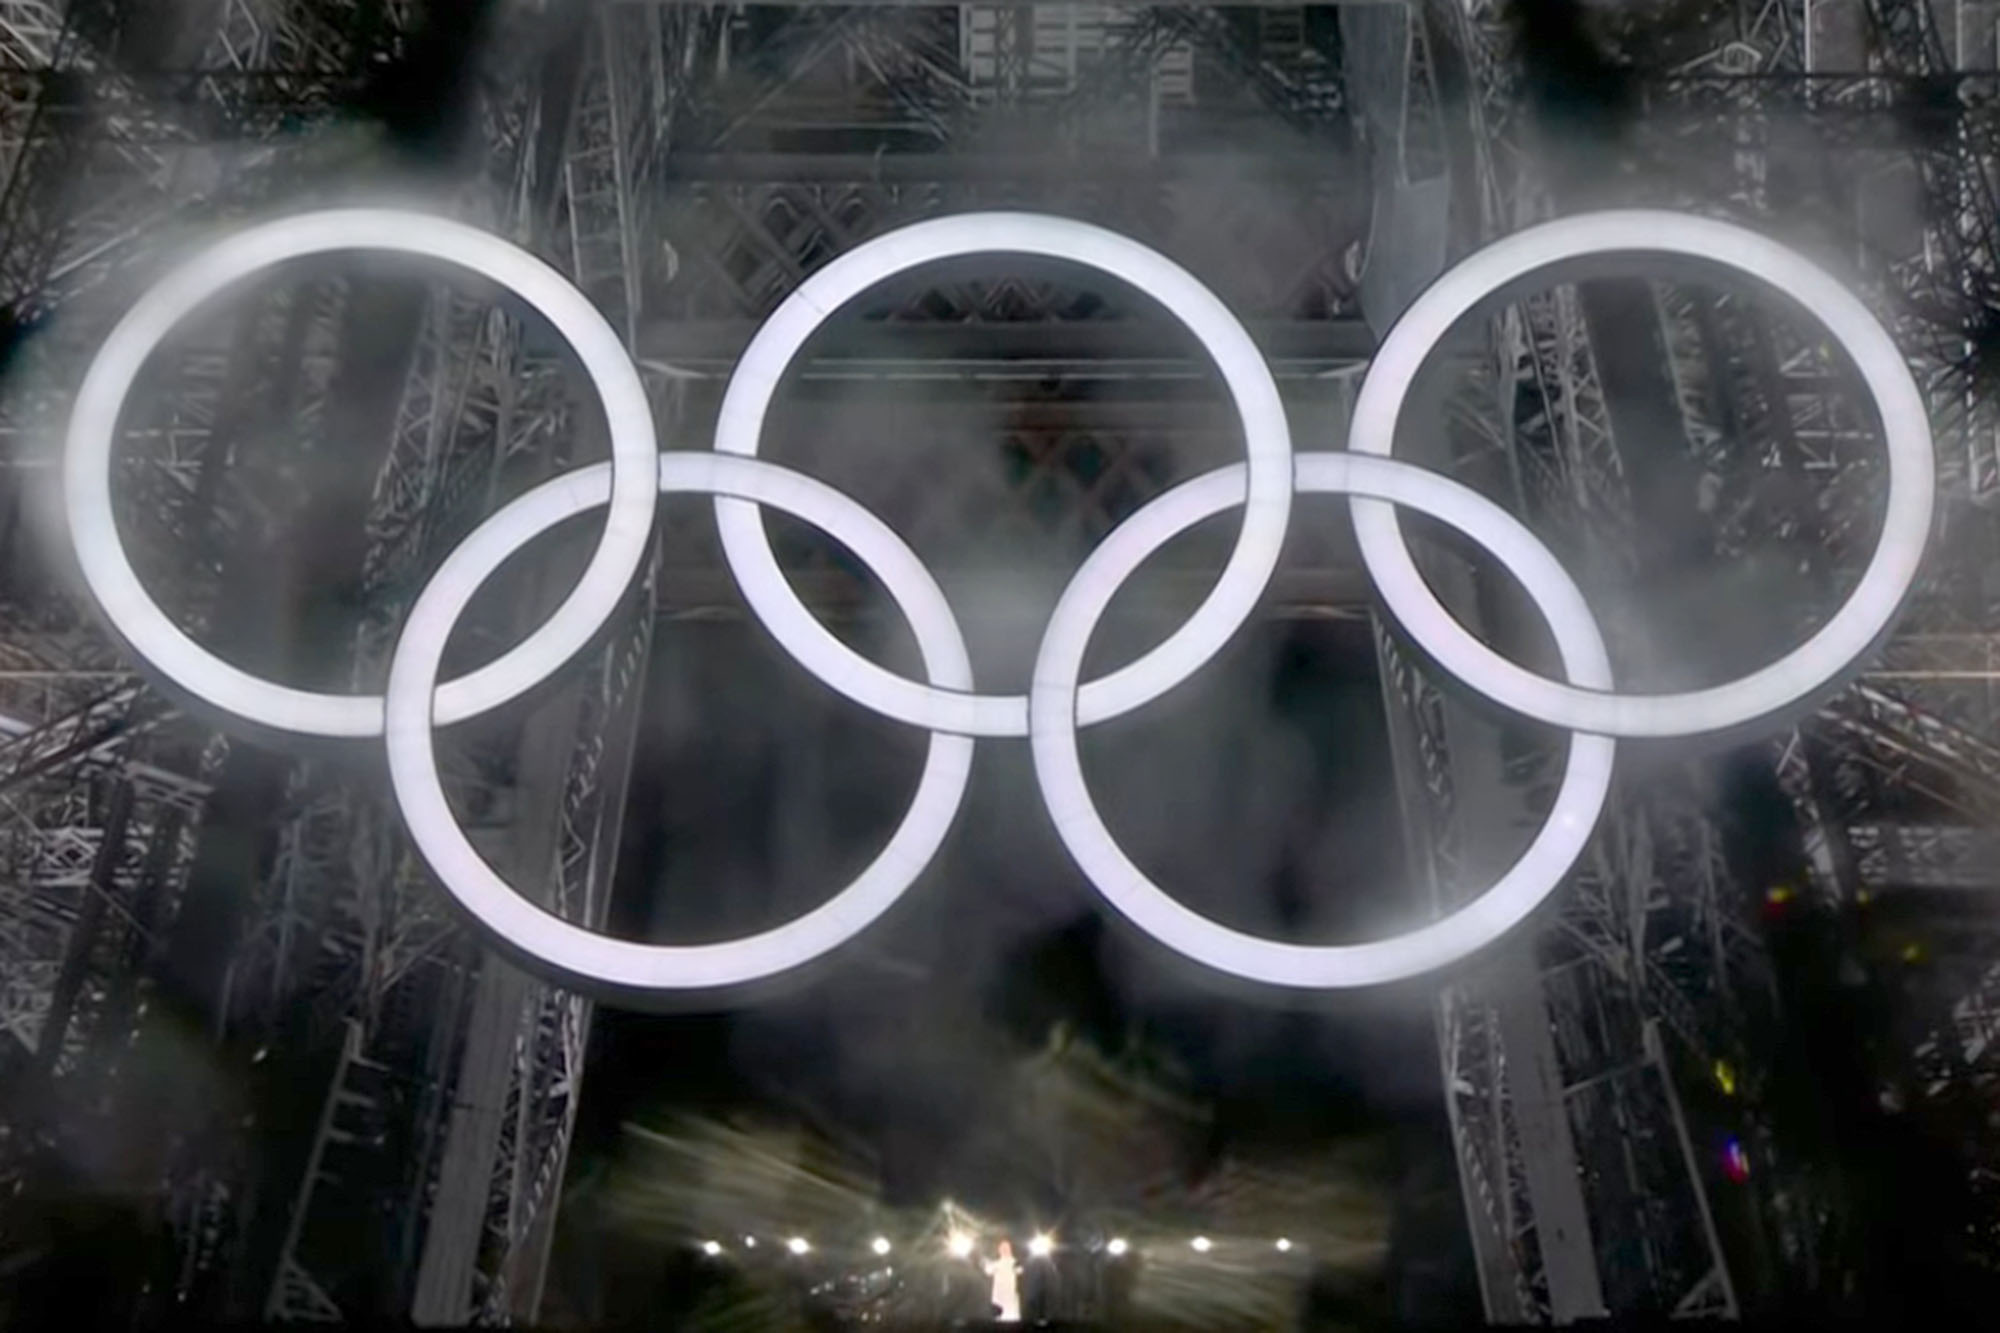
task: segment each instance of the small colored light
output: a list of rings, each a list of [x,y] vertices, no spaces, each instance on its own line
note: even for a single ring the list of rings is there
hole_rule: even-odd
[[[1874,896],[1873,891],[1866,889],[1861,889],[1857,891],[1856,900],[1858,905],[1862,906],[1866,906],[1872,903]]]
[[[1743,1183],[1750,1175],[1750,1166],[1748,1156],[1739,1140],[1732,1137],[1726,1144],[1724,1154],[1724,1167],[1727,1177],[1734,1183]]]
[[[1901,958],[1906,963],[1915,963],[1921,961],[1924,955],[1923,945],[1913,941],[1905,945],[1901,952]]]
[[[1191,1246],[1196,1252],[1203,1253],[1210,1252],[1213,1243],[1205,1236],[1196,1236],[1190,1242]]]
[[[1114,1257],[1123,1256],[1129,1249],[1128,1241],[1121,1237],[1115,1237],[1109,1241],[1106,1248],[1107,1253]]]
[[[1716,1083],[1725,1095],[1733,1096],[1737,1088],[1737,1081],[1733,1069],[1725,1060],[1716,1059],[1713,1070]]]
[[[1780,906],[1789,902],[1794,896],[1794,891],[1791,887],[1784,885],[1777,885],[1766,891],[1766,902],[1771,905]]]

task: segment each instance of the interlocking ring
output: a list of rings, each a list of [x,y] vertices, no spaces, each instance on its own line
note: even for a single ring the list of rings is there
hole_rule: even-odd
[[[413,840],[433,870],[472,915],[517,954],[539,960],[569,982],[607,986],[617,993],[716,988],[758,980],[804,964],[852,937],[889,907],[925,868],[950,827],[966,785],[974,740],[935,731],[910,809],[888,844],[848,887],[804,917],[755,936],[702,946],[654,946],[615,939],[563,921],[512,890],[474,849],[447,805],[435,763],[430,702],[443,649],[466,603],[503,561],[555,522],[605,503],[612,489],[612,470],[601,463],[548,481],[495,513],[453,551],[413,604],[393,653],[386,693],[386,737],[392,781]],[[728,495],[787,511],[839,540],[876,574],[909,621],[927,674],[942,687],[969,691],[973,677],[962,636],[939,587],[912,551],[869,511],[831,487],[765,461],[679,450],[658,455],[658,490]]]
[[[1348,448],[1389,457],[1400,410],[1419,368],[1445,331],[1482,301],[1562,262],[1603,254],[1649,252],[1691,257],[1737,270],[1785,293],[1819,321],[1854,362],[1880,414],[1888,462],[1888,493],[1884,525],[1874,554],[1847,602],[1807,642],[1765,668],[1725,684],[1685,693],[1644,696],[1620,695],[1548,681],[1492,652],[1445,612],[1414,567],[1392,507],[1360,498],[1352,503],[1356,535],[1365,563],[1393,615],[1446,671],[1514,711],[1552,725],[1623,737],[1688,736],[1716,732],[1764,719],[1812,696],[1859,659],[1894,620],[1914,582],[1929,536],[1935,497],[1935,457],[1928,419],[1920,393],[1892,339],[1860,301],[1827,273],[1779,243],[1727,223],[1688,215],[1632,210],[1579,215],[1536,226],[1493,243],[1445,273],[1414,302],[1384,339],[1357,398]]]
[[[1135,241],[1094,226],[1033,214],[983,212],[916,223],[863,244],[815,273],[786,300],[752,339],[732,375],[719,415],[714,444],[716,451],[754,457],[766,410],[787,365],[812,332],[847,301],[897,273],[940,259],[977,254],[1026,254],[1064,259],[1105,272],[1147,293],[1186,326],[1213,359],[1234,402],[1245,439],[1249,489],[1239,541],[1212,590],[1185,624],[1139,660],[1082,688],[1080,704],[1084,725],[1107,720],[1154,700],[1200,668],[1247,619],[1277,563],[1291,510],[1291,442],[1283,404],[1267,364],[1243,327],[1217,298],[1182,268]],[[757,618],[811,674],[864,707],[917,726],[984,736],[1027,736],[1029,702],[1024,696],[954,695],[904,679],[865,659],[834,636],[804,607],[776,565],[758,508],[738,500],[718,499],[715,510],[725,558]]]
[[[1032,752],[1045,803],[1067,848],[1097,889],[1133,923],[1171,948],[1218,970],[1276,985],[1324,988],[1369,985],[1426,972],[1473,953],[1522,920],[1557,887],[1582,850],[1608,794],[1615,741],[1581,732],[1571,739],[1562,783],[1543,827],[1513,867],[1480,896],[1437,921],[1404,935],[1359,945],[1303,946],[1269,941],[1227,928],[1190,911],[1161,890],[1128,859],[1104,826],[1086,789],[1076,749],[1078,674],[1091,631],[1120,585],[1144,559],[1193,523],[1243,501],[1243,469],[1239,466],[1212,472],[1167,492],[1128,518],[1093,551],[1058,602],[1035,664],[1031,696]],[[1609,656],[1581,593],[1547,548],[1506,511],[1453,480],[1408,465],[1351,453],[1298,454],[1294,482],[1299,491],[1348,493],[1411,506],[1471,537],[1513,573],[1549,622],[1565,672],[1582,686],[1601,688],[1611,685]]]
[[[495,662],[438,688],[437,721],[447,724],[474,717],[522,694],[561,667],[614,612],[646,549],[654,512],[655,431],[643,384],[617,335],[585,296],[552,268],[490,233],[433,216],[388,210],[328,210],[274,221],[223,238],[163,278],[117,323],[84,375],[67,433],[64,479],[66,518],[85,582],[111,625],[136,654],[177,685],[226,715],[282,732],[360,738],[382,733],[381,697],[336,695],[290,689],[240,670],[199,646],[172,621],[141,585],[117,531],[111,503],[111,457],[119,416],[142,365],[177,323],[233,284],[289,260],[338,251],[385,251],[441,260],[479,275],[510,291],[546,318],[572,348],[604,403],[613,467],[610,511],[599,545],[571,593],[543,625]]]
[[[393,788],[414,842],[445,888],[506,948],[566,981],[625,995],[714,989],[768,978],[828,953],[872,923],[912,885],[940,846],[962,800],[975,736],[1027,736],[1049,815],[1071,855],[1110,905],[1165,945],[1212,968],[1273,985],[1337,989],[1412,977],[1470,955],[1518,924],[1556,889],[1586,844],[1607,798],[1617,736],[1697,735],[1762,720],[1823,688],[1888,628],[1917,574],[1935,500],[1933,443],[1920,397],[1888,334],[1838,282],[1782,245],[1728,224],[1668,212],[1591,213],[1533,227],[1477,252],[1429,287],[1386,337],[1358,397],[1348,451],[1294,454],[1277,386],[1247,333],[1213,294],[1164,256],[1099,227],[1036,215],[985,212],[920,223],[866,243],[808,278],[757,333],[730,378],[712,451],[658,453],[639,377],[601,316],[554,271],[496,238],[436,217],[346,209],[292,218],[233,235],[171,274],[121,321],[86,374],[69,432],[65,487],[72,536],[89,586],[119,635],[160,674],[222,711],[268,729],[339,736],[384,735]],[[110,454],[122,403],[144,360],[176,321],[229,284],[285,258],[344,249],[383,249],[440,258],[502,283],[544,314],[571,343],[605,403],[613,460],[547,482],[488,517],[444,562],[405,617],[382,697],[315,695],[249,676],[192,643],[143,592],[118,540],[109,499]],[[1399,410],[1421,365],[1449,327],[1479,304],[1566,259],[1626,251],[1689,255],[1743,270],[1795,298],[1847,350],[1876,400],[1890,459],[1887,517],[1879,546],[1852,597],[1804,646],[1738,681],[1673,696],[1615,694],[1605,645],[1581,593],[1551,553],[1518,521],[1462,484],[1390,458]],[[713,495],[726,557],[754,613],[801,665],[835,692],[933,735],[910,811],[873,863],[824,905],[775,930],[719,944],[669,947],[616,940],[560,920],[515,892],[478,855],[448,809],[436,767],[431,731],[514,699],[570,659],[612,612],[643,552],[657,491]],[[1077,760],[1076,731],[1154,700],[1198,670],[1247,619],[1278,560],[1294,491],[1347,494],[1364,557],[1398,623],[1450,674],[1503,706],[1573,732],[1554,808],[1526,851],[1490,888],[1448,916],[1400,936],[1352,946],[1296,946],[1232,931],[1181,906],[1126,857],[1095,811]],[[935,580],[899,537],[857,502],[810,478],[755,457],[764,416],[789,361],[826,316],[885,277],[939,258],[990,253],[1040,254],[1094,267],[1148,292],[1193,331],[1220,369],[1244,430],[1246,459],[1173,488],[1125,520],[1084,563],[1057,603],[1025,697],[976,693],[961,632]],[[608,504],[605,534],[577,586],[545,625],[499,659],[453,682],[436,682],[445,642],[471,596],[507,557],[559,520]],[[1550,626],[1567,681],[1552,681],[1512,664],[1470,636],[1427,588],[1404,546],[1394,507],[1411,506],[1473,538],[1516,576]],[[912,625],[928,679],[892,674],[844,645],[806,610],[778,568],[761,523],[768,504],[822,528],[873,570]],[[1096,681],[1078,681],[1090,634],[1118,587],[1153,551],[1195,522],[1240,504],[1245,512],[1235,551],[1196,614],[1151,652]]]

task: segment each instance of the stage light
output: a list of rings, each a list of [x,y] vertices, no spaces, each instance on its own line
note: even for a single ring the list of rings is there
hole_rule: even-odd
[[[1281,1252],[1288,1252],[1293,1248],[1293,1244],[1288,1238],[1280,1237],[1275,1241],[1275,1248]]]
[[[1724,1156],[1724,1172],[1733,1183],[1743,1183],[1750,1175],[1750,1165],[1747,1153],[1738,1139],[1732,1137],[1726,1142]]]
[[[1037,1257],[1046,1257],[1053,1251],[1053,1240],[1047,1233],[1040,1233],[1031,1238],[1029,1246],[1030,1253]]]
[[[756,1237],[747,1235],[743,1238],[743,1242],[746,1248],[755,1248],[757,1245]]]
[[[1768,888],[1763,899],[1762,914],[1765,920],[1775,922],[1782,919],[1797,895],[1791,886],[1780,884]]]
[[[787,1241],[787,1247],[792,1254],[801,1256],[810,1252],[811,1246],[805,1238],[796,1236]]]
[[[970,1235],[962,1232],[952,1233],[948,1240],[948,1250],[954,1257],[965,1258],[970,1256],[974,1247],[974,1240]]]
[[[887,1255],[891,1249],[891,1243],[886,1237],[878,1236],[871,1242],[871,1248],[877,1256]]]
[[[1127,1241],[1121,1237],[1117,1237],[1110,1240],[1107,1245],[1107,1253],[1114,1257],[1124,1256],[1129,1247]]]
[[[1195,1236],[1190,1243],[1192,1248],[1199,1253],[1208,1253],[1212,1248],[1212,1242],[1205,1236]]]
[[[721,1255],[723,1246],[715,1240],[708,1240],[703,1242],[701,1247],[704,1253],[711,1257]]]

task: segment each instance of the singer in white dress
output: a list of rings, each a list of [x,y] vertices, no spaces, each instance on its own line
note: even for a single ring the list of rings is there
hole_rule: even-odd
[[[995,1317],[998,1322],[1019,1322],[1021,1317],[1018,1276],[1019,1268],[1014,1259],[1011,1244],[1003,1239],[999,1244],[996,1258],[983,1264],[984,1270],[991,1279],[991,1304],[998,1308]]]

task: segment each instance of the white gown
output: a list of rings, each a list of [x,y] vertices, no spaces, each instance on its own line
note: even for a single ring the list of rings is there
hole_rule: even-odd
[[[997,1322],[1019,1322],[1021,1317],[1018,1281],[1019,1266],[1011,1259],[998,1259],[984,1263],[984,1268],[992,1280],[991,1303],[998,1308]]]

